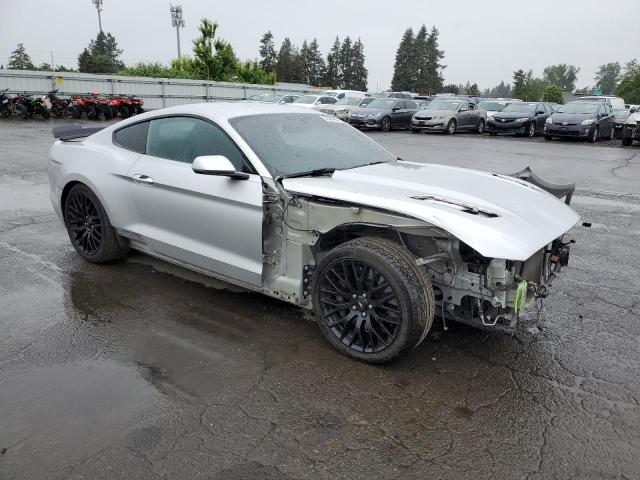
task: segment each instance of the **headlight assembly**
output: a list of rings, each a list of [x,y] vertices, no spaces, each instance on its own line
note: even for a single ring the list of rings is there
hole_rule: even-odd
[[[552,124],[553,122],[552,117],[548,117],[545,122],[547,124]]]
[[[524,117],[516,119],[516,122],[523,123],[529,121],[529,117]]]
[[[589,125],[593,123],[594,121],[594,119],[586,119],[581,122],[581,125]]]

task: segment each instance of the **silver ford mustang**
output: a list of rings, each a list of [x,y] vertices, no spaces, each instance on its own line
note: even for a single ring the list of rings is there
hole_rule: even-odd
[[[243,103],[217,103],[179,106],[146,113],[104,128],[55,127],[48,168],[53,206],[68,231],[72,246],[89,262],[100,263],[123,259],[131,248],[312,310],[323,334],[336,349],[350,357],[372,363],[383,363],[412,350],[427,336],[435,316],[483,328],[513,331],[522,309],[535,297],[545,296],[548,284],[568,261],[569,245],[562,237],[579,219],[569,205],[574,186],[549,184],[526,169],[512,177],[446,166],[401,161],[356,129],[333,117],[303,108]]]

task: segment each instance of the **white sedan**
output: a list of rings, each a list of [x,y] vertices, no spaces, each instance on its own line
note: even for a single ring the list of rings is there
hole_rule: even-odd
[[[338,99],[332,96],[326,95],[304,95],[293,102],[292,105],[300,107],[307,108],[322,112],[322,113],[335,114],[335,112],[329,107],[337,103]]]
[[[574,187],[547,184],[526,170],[513,177],[439,165],[401,161],[363,134],[334,117],[302,108],[250,103],[207,103],[172,107],[139,115],[104,128],[56,127],[48,165],[52,202],[77,253],[91,263],[101,263],[123,259],[130,248],[312,310],[324,335],[337,350],[353,358],[373,363],[385,362],[411,351],[426,337],[435,316],[487,329],[513,331],[528,293],[543,297],[549,282],[568,261],[569,245],[562,237],[579,219],[568,205]]]

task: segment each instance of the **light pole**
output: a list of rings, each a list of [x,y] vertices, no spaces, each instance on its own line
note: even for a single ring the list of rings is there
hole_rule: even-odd
[[[172,26],[176,28],[177,38],[178,59],[182,58],[181,57],[180,44],[180,35],[179,32],[181,27],[182,29],[185,25],[185,22],[183,18],[182,5],[170,5],[171,18],[172,22]]]
[[[98,14],[99,28],[100,33],[102,33],[101,15],[102,7],[103,0],[92,0],[92,2],[95,6],[97,10]]]

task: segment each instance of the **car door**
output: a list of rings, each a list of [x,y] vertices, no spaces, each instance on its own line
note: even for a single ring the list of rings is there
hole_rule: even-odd
[[[262,179],[254,173],[241,151],[221,128],[205,119],[188,116],[171,116],[150,120],[145,153],[140,156],[127,173],[131,180],[129,190],[137,220],[132,229],[143,250],[196,267],[207,272],[254,285],[261,285],[262,263]],[[237,180],[226,177],[198,174],[191,169],[194,158],[204,155],[225,155],[238,170],[249,174],[247,180]]]
[[[469,110],[470,106],[469,102],[463,100],[458,108],[457,123],[458,128],[465,129],[469,127],[470,121],[470,115],[471,115]]]
[[[615,128],[615,119],[612,109],[610,105],[606,103],[602,105],[602,114],[601,125],[600,129],[601,135],[607,138],[611,135],[611,131]]]
[[[398,100],[393,103],[390,113],[391,123],[392,126],[397,126],[402,125],[403,121],[403,117],[405,113],[404,110],[405,110],[404,105],[404,100]]]
[[[406,126],[410,126],[411,120],[414,114],[417,112],[418,108],[417,103],[411,100],[405,100],[406,110],[404,119],[404,123]]]

